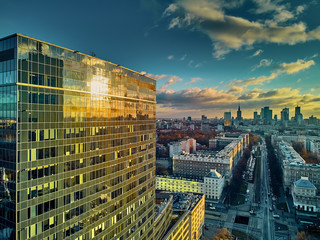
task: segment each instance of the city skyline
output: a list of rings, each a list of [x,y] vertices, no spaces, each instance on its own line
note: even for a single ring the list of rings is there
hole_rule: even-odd
[[[286,107],[293,109],[297,105],[301,106],[304,116],[320,116],[320,84],[317,77],[320,73],[319,58],[320,20],[316,16],[320,9],[320,4],[314,0],[305,5],[298,1],[216,1],[202,0],[195,3],[190,0],[161,1],[157,0],[148,1],[142,0],[134,2],[125,0],[109,3],[78,1],[76,6],[71,2],[58,2],[53,6],[36,0],[32,4],[22,1],[10,1],[0,0],[1,5],[6,9],[0,17],[1,25],[0,35],[5,36],[18,32],[90,54],[94,51],[98,57],[135,70],[157,79],[157,117],[167,117],[200,116],[204,114],[210,117],[222,117],[224,112],[235,108],[240,102],[243,118],[251,118],[253,112],[265,106],[269,106],[279,115],[281,110]],[[37,14],[28,14],[36,10]],[[15,11],[15,17],[10,13]]]

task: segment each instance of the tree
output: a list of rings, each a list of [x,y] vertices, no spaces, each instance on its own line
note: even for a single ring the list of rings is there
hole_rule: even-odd
[[[303,230],[302,232],[298,232],[295,238],[295,240],[310,240],[311,239]]]
[[[218,234],[214,236],[213,239],[214,240],[233,240],[232,234],[227,230],[229,229],[223,228],[221,229],[219,229],[217,233]]]

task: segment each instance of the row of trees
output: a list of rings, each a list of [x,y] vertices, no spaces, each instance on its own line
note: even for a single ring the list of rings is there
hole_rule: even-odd
[[[180,140],[186,138],[192,138],[196,139],[197,143],[199,143],[203,145],[209,146],[209,139],[214,138],[212,137],[216,136],[216,132],[214,131],[205,131],[197,130],[189,131],[177,130],[173,130],[169,132],[158,132],[158,138],[157,143],[166,145],[171,142]]]
[[[292,145],[295,151],[299,153],[299,154],[306,162],[307,163],[314,164],[318,164],[320,163],[320,159],[317,155],[310,152],[306,150],[303,143],[301,142],[294,142]]]
[[[231,198],[235,197],[239,192],[240,188],[239,187],[243,181],[242,176],[243,173],[246,168],[247,164],[247,162],[251,154],[252,149],[253,145],[257,144],[259,141],[259,137],[255,135],[251,134],[249,134],[249,144],[245,150],[244,151],[243,155],[233,170],[232,177],[229,187],[229,194],[231,194]]]
[[[282,185],[282,171],[280,162],[276,156],[274,150],[274,149],[271,143],[271,136],[267,136],[266,139],[267,150],[269,165],[270,172],[271,184],[273,191],[274,195],[279,196],[280,196],[280,188]]]

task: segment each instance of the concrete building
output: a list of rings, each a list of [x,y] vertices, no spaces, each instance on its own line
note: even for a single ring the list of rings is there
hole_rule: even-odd
[[[196,152],[196,140],[192,138],[188,138],[190,139],[185,139],[174,142],[169,143],[169,155],[171,158],[175,155],[178,155],[182,153],[188,153],[188,154]]]
[[[290,189],[288,190],[292,190],[292,183],[298,180],[303,176],[308,177],[309,181],[313,183],[316,187],[318,189],[320,189],[320,164],[313,164],[293,163],[286,163],[288,164],[282,166],[283,170],[283,181],[284,187]]]
[[[169,195],[173,195],[172,220],[170,226],[167,230],[165,236],[162,238],[158,238],[155,234],[155,239],[160,240],[174,240],[178,239],[189,240],[195,240],[201,238],[204,224],[205,206],[205,196],[202,194],[195,194],[187,193],[189,194],[175,193],[163,193],[159,192],[161,193],[157,193],[157,202],[161,195],[165,199],[169,199]]]
[[[241,134],[222,133],[224,134],[220,134],[220,136],[217,136],[213,139],[209,139],[209,150],[213,150],[219,148],[221,148],[220,149],[225,147],[233,141],[238,139],[240,135]],[[245,140],[247,140],[246,138]]]
[[[225,183],[225,179],[224,176],[223,176],[214,169],[211,169],[209,173],[204,177],[204,186],[203,188],[205,196],[208,198],[217,200],[220,199]]]
[[[283,181],[284,187],[292,191],[292,187],[294,182],[298,180],[303,176],[308,178],[310,182],[315,185],[317,189],[320,189],[320,164],[306,164],[304,159],[297,153],[289,143],[284,141],[280,138],[274,141],[277,151],[277,155],[280,159],[283,172]]]
[[[307,151],[311,152],[315,154],[320,155],[320,137],[314,137],[308,136],[306,139],[305,146]]]
[[[211,169],[209,173],[205,176],[204,176],[203,180],[196,180],[188,179],[180,177],[168,176],[156,176],[156,189],[161,190],[175,192],[182,192],[186,193],[188,192],[205,194],[206,198],[209,198],[217,200],[220,199],[225,183],[225,177],[220,174],[215,170]]]
[[[301,112],[301,108],[298,106],[296,106],[295,109],[295,120],[298,124],[299,125],[303,124],[303,116]]]
[[[156,176],[156,188],[157,190],[161,190],[173,192],[180,192],[185,193],[189,192],[194,193],[203,193],[204,191],[203,181],[189,179],[180,177],[168,176]]]
[[[284,108],[281,112],[281,121],[283,124],[287,124],[289,121],[290,120],[289,115],[289,108]]]
[[[81,53],[18,34],[0,39],[0,96],[1,100],[0,119],[1,123],[0,168],[2,172],[1,186],[6,189],[1,202],[0,228],[2,239],[45,239],[49,240],[66,239],[152,239],[155,201],[155,130],[156,84],[155,80],[115,64]],[[10,232],[10,236],[3,235]]]
[[[261,108],[261,113],[260,115],[262,120],[264,120],[264,123],[269,124],[271,123],[272,117],[273,116],[272,111],[269,107],[270,106],[265,106],[267,107]]]
[[[168,144],[169,146],[169,157],[172,158],[174,154],[175,155],[180,155],[178,154],[182,153],[182,148],[180,142],[172,142]]]
[[[155,215],[154,228],[154,232],[155,240],[161,240],[167,232],[169,228],[172,221],[173,209],[173,195],[169,195],[169,197],[164,199],[156,199]]]
[[[310,212],[318,212],[320,211],[319,207],[320,199],[316,194],[317,193],[317,189],[308,179],[308,177],[300,177],[302,178],[294,182],[293,187],[293,194],[292,192],[294,207],[298,210]]]
[[[210,172],[210,169],[215,169],[227,178],[228,180],[231,175],[232,170],[242,155],[243,151],[246,147],[249,142],[249,134],[241,134],[239,137],[230,143],[222,150],[218,152],[212,152],[208,151],[202,152],[198,152],[195,154],[189,154],[173,155],[173,171],[174,175],[180,176],[188,178],[197,178],[201,179]]]

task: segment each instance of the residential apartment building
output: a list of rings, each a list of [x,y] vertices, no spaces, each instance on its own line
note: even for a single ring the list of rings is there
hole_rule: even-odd
[[[243,151],[249,143],[249,134],[242,134],[237,138],[236,138],[223,149],[218,152],[203,151],[199,151],[194,154],[182,154],[173,156],[173,171],[174,175],[183,177],[188,178],[194,178],[203,179],[203,177],[209,173],[211,169],[216,169],[220,173],[226,177],[226,179],[229,179],[233,168],[238,162],[243,153]]]
[[[283,184],[286,189],[292,190],[294,182],[298,180],[302,177],[308,177],[309,181],[316,186],[318,190],[320,187],[320,164],[306,164],[304,159],[297,153],[289,143],[282,140],[281,141],[282,137],[278,138],[274,138],[273,141],[277,150],[277,155],[281,162],[282,169],[283,173]]]
[[[155,80],[115,64],[81,53],[18,34],[0,39],[0,94],[1,98],[0,119],[0,160],[2,197],[0,215],[0,234],[5,239],[43,239],[47,240],[66,239],[86,240],[91,239],[153,239],[153,231],[155,196],[155,121],[156,91]]]
[[[169,156],[171,159],[174,155],[178,155],[182,153],[188,153],[188,154],[196,152],[196,140],[192,138],[187,138],[189,139],[183,139],[176,142],[172,142],[168,144],[169,146]]]

